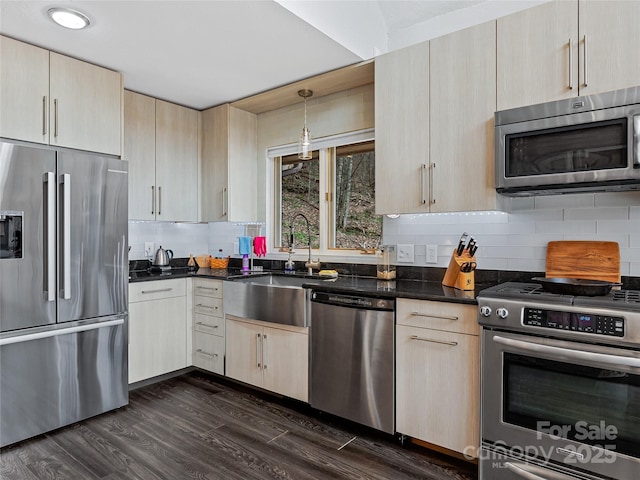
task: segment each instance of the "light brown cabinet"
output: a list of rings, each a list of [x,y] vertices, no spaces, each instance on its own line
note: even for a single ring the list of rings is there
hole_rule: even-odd
[[[640,31],[637,27],[640,16],[640,1],[561,0],[554,1],[501,18],[497,19],[497,74],[498,110],[620,89],[637,85],[640,81],[640,59],[637,53],[637,46],[640,42]]]
[[[121,143],[123,91],[121,74],[113,71],[6,37],[0,35],[0,116],[0,136],[14,139],[121,156]]]
[[[219,280],[199,279],[194,279],[193,286],[194,299],[193,314],[193,365],[203,369],[220,375],[224,374],[225,350],[225,326],[223,310],[223,282]]]
[[[396,430],[400,433],[459,453],[476,455],[479,442],[479,332],[477,321],[477,306],[404,299],[397,300],[396,351]]]
[[[257,115],[233,107],[227,104],[202,111],[202,138],[201,157],[202,165],[200,186],[201,190],[201,210],[200,221],[252,221],[257,219],[256,173],[257,169]]]
[[[139,220],[178,221],[197,221],[198,213],[199,121],[199,112],[194,110],[133,92],[125,91],[124,150],[123,159],[129,161],[129,218]]]
[[[227,315],[226,320],[226,375],[237,380],[302,401],[308,401],[308,328],[290,326],[240,319]]]

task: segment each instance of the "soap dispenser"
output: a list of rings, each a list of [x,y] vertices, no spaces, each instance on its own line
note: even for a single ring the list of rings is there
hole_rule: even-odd
[[[291,252],[289,252],[288,259],[286,263],[285,264],[285,273],[295,273],[295,265],[293,261],[291,256]]]

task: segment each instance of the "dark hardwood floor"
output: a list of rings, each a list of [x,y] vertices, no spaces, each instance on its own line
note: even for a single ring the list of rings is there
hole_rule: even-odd
[[[261,394],[197,371],[132,391],[128,406],[5,448],[0,451],[0,476],[1,480],[86,479],[116,480],[131,479],[242,479],[373,479],[388,480],[421,479],[435,480],[454,479],[474,480],[478,477],[474,465],[414,446],[402,447],[393,438],[314,411],[305,405]]]

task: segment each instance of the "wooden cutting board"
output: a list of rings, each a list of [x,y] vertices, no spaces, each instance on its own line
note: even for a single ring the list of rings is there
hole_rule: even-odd
[[[555,277],[578,278],[616,282],[620,282],[621,278],[620,271],[620,254],[618,242],[596,241],[554,241],[548,243],[546,258],[546,278]]]

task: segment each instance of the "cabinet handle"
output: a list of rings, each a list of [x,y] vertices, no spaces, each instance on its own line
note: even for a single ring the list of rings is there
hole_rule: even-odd
[[[568,87],[571,91],[573,88],[573,60],[572,49],[573,51],[572,44],[572,38],[569,38],[568,46],[569,66],[569,80]]]
[[[155,186],[151,186],[152,198],[152,203],[151,213],[152,215],[155,214]]]
[[[54,99],[54,138],[57,138],[58,134],[58,99]]]
[[[196,322],[197,325],[208,326],[206,327],[213,328],[217,328],[220,326],[216,325],[213,325],[202,322]]]
[[[228,196],[227,189],[225,186],[222,191],[222,215],[223,217],[227,216],[227,212]]]
[[[161,186],[158,186],[158,215],[161,215]]]
[[[218,288],[213,288],[198,286],[199,287],[195,287],[200,290],[213,291],[217,292],[218,290]]]
[[[588,64],[587,43],[587,37],[585,33],[584,38],[584,45],[583,43],[584,51],[584,87],[587,87],[588,83]]]
[[[42,106],[43,114],[42,122],[43,130],[43,135],[47,135],[47,127],[48,123],[47,114],[47,96],[43,96],[43,108]]]
[[[420,167],[420,172],[421,192],[421,196],[420,200],[421,204],[425,204],[427,203],[426,194],[425,196],[426,186],[425,188],[426,172],[427,166],[423,163]]]
[[[210,306],[202,304],[196,304],[196,307],[199,307],[208,309],[213,310],[217,310],[218,308],[218,306]]]
[[[263,333],[263,343],[262,347],[263,355],[263,369],[267,369],[268,358],[267,351],[267,335]]]
[[[416,340],[446,345],[451,346],[457,346],[459,342],[451,341],[443,341],[425,338],[424,337],[420,337],[416,335],[411,335],[410,338],[412,340]]]
[[[433,172],[436,166],[436,164],[434,163],[430,163],[429,176],[429,194],[430,202],[428,202],[432,205],[436,203],[436,201],[434,197],[433,196]]]
[[[166,288],[162,289],[158,289],[145,291],[141,291],[142,294],[147,294],[164,292],[168,292],[173,290],[173,288]]]
[[[414,316],[430,318],[441,319],[455,321],[459,320],[459,317],[453,316],[449,316],[433,315],[421,313],[414,311],[415,312],[411,312],[411,316]]]
[[[211,353],[206,352],[201,349],[197,349],[196,352],[200,354],[216,358],[216,357],[220,356],[218,354],[214,353],[213,354]]]
[[[260,334],[256,334],[256,354],[257,364],[257,368],[261,368],[260,357],[260,353],[259,349],[260,345],[260,340],[261,336]]]

